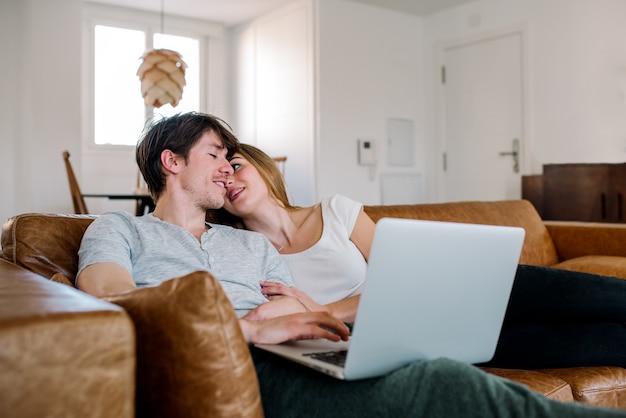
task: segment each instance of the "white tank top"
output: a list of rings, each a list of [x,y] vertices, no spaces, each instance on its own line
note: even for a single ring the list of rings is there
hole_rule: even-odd
[[[350,239],[356,221],[363,205],[341,195],[335,195],[320,202],[322,210],[323,227],[322,236],[318,242],[306,250],[298,253],[280,255],[288,265],[297,287],[305,292],[319,304],[325,304],[337,301],[360,293],[365,280],[366,267],[367,263],[360,251]]]

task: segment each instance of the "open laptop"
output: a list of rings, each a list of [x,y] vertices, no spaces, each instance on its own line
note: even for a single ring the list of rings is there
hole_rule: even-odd
[[[370,254],[366,277],[350,341],[336,343],[326,340],[291,341],[283,344],[257,346],[340,379],[351,380],[379,376],[416,360],[445,357],[469,363],[480,363],[490,360],[494,355],[517,267],[525,233],[523,228],[389,218],[378,220]],[[330,364],[338,354],[343,354],[345,365]]]

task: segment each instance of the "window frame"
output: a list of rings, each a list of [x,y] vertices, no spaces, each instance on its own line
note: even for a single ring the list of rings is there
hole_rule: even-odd
[[[222,24],[170,15],[162,15],[158,13],[92,3],[84,3],[83,8],[82,63],[82,126],[83,150],[87,152],[96,151],[125,151],[135,147],[127,145],[96,144],[94,136],[95,122],[94,96],[95,60],[94,46],[95,42],[95,26],[101,25],[133,30],[143,31],[146,35],[146,49],[152,48],[153,34],[161,32],[161,27],[166,34],[196,38],[199,42],[200,66],[199,71],[200,81],[200,111],[205,112],[210,108],[215,107],[214,102],[220,100],[211,87],[219,83],[219,71],[214,71],[220,68],[209,61],[209,57],[220,57],[222,50],[222,41],[226,31]],[[145,117],[149,116],[152,112],[152,107],[146,106]],[[140,81],[137,77],[137,94],[140,95]],[[140,61],[138,56],[137,64],[139,68]]]

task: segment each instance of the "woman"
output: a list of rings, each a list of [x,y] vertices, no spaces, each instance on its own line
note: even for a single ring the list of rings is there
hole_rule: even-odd
[[[208,215],[211,221],[225,223],[263,233],[274,245],[288,265],[294,277],[296,288],[265,282],[263,292],[271,297],[294,296],[309,310],[327,310],[347,323],[354,320],[374,230],[374,222],[362,211],[362,205],[341,196],[332,196],[311,207],[294,207],[289,203],[281,173],[269,156],[251,145],[243,144],[230,160],[234,170],[224,208]],[[626,280],[542,267],[521,265],[518,269],[496,353],[489,366],[500,367],[530,368],[616,365],[626,368]],[[280,314],[259,309],[259,318]]]
[[[295,296],[310,310],[326,310],[346,322],[353,322],[362,286],[364,282],[366,266],[374,231],[375,224],[363,210],[361,204],[341,196],[335,196],[309,207],[294,207],[289,202],[282,175],[272,159],[259,149],[242,143],[241,148],[229,161],[236,172],[228,189],[225,210],[209,213],[209,220],[247,228],[265,234],[289,266],[297,288],[290,288],[276,283],[264,282],[264,293],[268,295],[280,295]],[[258,316],[272,316],[262,308],[255,311]]]

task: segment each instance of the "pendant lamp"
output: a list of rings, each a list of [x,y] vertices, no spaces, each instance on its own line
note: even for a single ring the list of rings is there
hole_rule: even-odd
[[[141,58],[143,61],[138,70],[137,73],[141,81],[141,92],[146,105],[158,108],[170,102],[173,107],[177,106],[182,97],[183,89],[186,84],[185,79],[185,72],[187,65],[182,59],[181,55],[177,52],[166,49],[153,49],[146,52]]]
[[[137,71],[137,74],[141,82],[141,90],[142,96],[146,105],[158,108],[168,103],[176,108],[182,97],[183,89],[186,84],[185,77],[185,73],[187,66],[179,53],[168,49],[153,49],[147,51],[139,58],[143,60]],[[164,0],[161,0],[161,33],[164,33]]]

